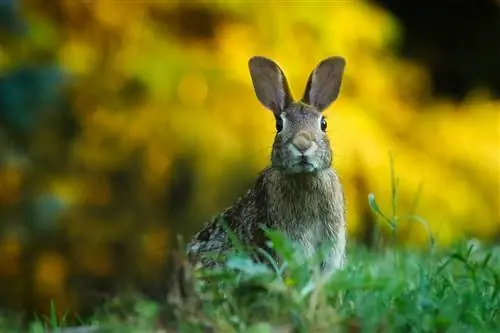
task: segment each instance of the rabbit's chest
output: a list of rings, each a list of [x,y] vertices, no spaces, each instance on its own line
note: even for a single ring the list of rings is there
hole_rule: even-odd
[[[289,233],[289,235],[293,240],[298,242],[304,247],[307,252],[315,251],[320,244],[325,240],[328,239],[331,234],[329,227],[330,223],[323,219],[317,218],[309,218],[305,217],[297,221],[297,228]]]
[[[287,178],[279,173],[271,171],[268,175],[270,184],[267,190],[266,205],[267,225],[279,230],[294,242],[299,243],[308,257],[316,253],[326,243],[332,242],[332,252],[343,253],[344,243],[344,206],[342,193],[335,174],[331,169],[314,175],[306,176],[299,178]],[[271,186],[278,183],[280,186]]]
[[[285,231],[292,240],[300,243],[307,252],[314,252],[319,247],[321,243],[332,237],[332,232],[331,228],[334,222],[331,214],[325,210],[326,205],[320,202],[314,203],[308,202],[298,202],[295,204],[293,209],[286,212],[283,211],[284,222],[286,223]]]
[[[310,256],[314,254],[325,240],[330,233],[326,229],[326,224],[324,221],[317,220],[313,221],[306,221],[304,222],[310,225],[306,225],[301,232],[297,233],[291,237],[300,244],[305,252],[306,256]]]

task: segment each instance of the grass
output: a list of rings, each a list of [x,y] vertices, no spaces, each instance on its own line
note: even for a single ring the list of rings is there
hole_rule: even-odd
[[[471,243],[464,242],[451,249],[440,251],[416,251],[387,249],[378,253],[356,246],[349,249],[349,263],[344,270],[323,281],[299,260],[289,262],[286,272],[275,272],[266,265],[256,264],[243,255],[238,254],[229,259],[227,268],[204,272],[204,283],[196,278],[192,293],[187,292],[178,299],[181,303],[175,306],[139,299],[132,303],[133,307],[122,314],[105,311],[96,317],[102,332],[159,332],[158,326],[170,327],[170,332],[381,332],[500,332],[500,249],[491,248],[485,249]],[[45,332],[39,321],[31,327],[31,332]]]
[[[85,327],[65,329],[55,314],[55,307],[52,303],[52,315],[46,320],[37,320],[28,330],[32,333],[40,333],[59,328],[64,333],[106,332],[246,332],[250,333],[291,332],[500,332],[500,247],[482,245],[478,242],[462,241],[450,248],[442,249],[437,247],[429,232],[429,247],[421,250],[412,250],[389,245],[377,252],[352,243],[348,250],[348,262],[344,269],[325,279],[313,267],[318,267],[301,256],[301,252],[279,233],[268,231],[272,247],[285,259],[283,265],[268,265],[252,262],[244,252],[236,252],[228,259],[224,268],[209,270],[192,275],[189,264],[183,259],[178,260],[169,285],[170,293],[164,302],[155,302],[138,297],[127,300],[120,298],[108,304],[97,314],[93,321],[98,324],[98,328]],[[373,194],[368,199],[371,209],[390,230],[394,236],[401,221],[414,221],[426,226],[426,221],[412,212],[407,216],[397,217],[397,179],[392,171],[392,188],[393,200],[390,214],[384,214],[378,206]],[[4,321],[0,320],[0,331],[7,331],[1,329]]]

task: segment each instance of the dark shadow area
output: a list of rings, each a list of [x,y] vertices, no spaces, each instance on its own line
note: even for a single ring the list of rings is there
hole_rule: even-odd
[[[442,1],[424,0],[373,0],[378,4],[392,12],[401,24],[403,29],[402,44],[399,50],[402,56],[412,59],[424,64],[431,71],[434,95],[439,96],[445,96],[460,100],[471,90],[478,87],[488,87],[496,97],[500,97],[500,41],[500,6],[497,0],[446,0]]]

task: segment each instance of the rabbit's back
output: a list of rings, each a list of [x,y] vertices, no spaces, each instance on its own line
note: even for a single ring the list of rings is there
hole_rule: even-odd
[[[193,237],[187,248],[188,255],[191,260],[199,261],[205,267],[214,265],[212,257],[216,260],[223,255],[230,253],[236,245],[232,243],[232,238],[228,233],[232,233],[240,245],[254,247],[262,247],[266,241],[263,230],[259,226],[268,224],[266,209],[265,204],[266,197],[263,186],[264,174],[260,174],[256,186],[248,191],[231,206],[216,216],[210,221],[197,233]]]

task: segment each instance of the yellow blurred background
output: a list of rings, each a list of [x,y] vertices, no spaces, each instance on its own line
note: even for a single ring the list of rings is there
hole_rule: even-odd
[[[398,216],[415,213],[425,218],[439,243],[445,245],[465,235],[492,240],[500,234],[499,198],[500,160],[498,101],[485,87],[470,91],[463,101],[433,97],[430,75],[425,66],[399,56],[394,49],[402,37],[400,25],[394,15],[369,1],[347,1],[327,3],[283,2],[263,2],[233,1],[198,2],[187,5],[179,1],[56,1],[26,0],[20,9],[29,34],[24,37],[1,37],[0,73],[7,73],[28,62],[33,69],[49,63],[63,73],[49,72],[51,83],[26,75],[15,82],[29,82],[36,91],[21,95],[13,88],[5,92],[0,141],[0,306],[45,311],[52,298],[63,313],[67,309],[83,311],[100,302],[102,295],[92,295],[93,290],[107,294],[140,280],[145,283],[158,280],[169,248],[175,245],[177,232],[188,238],[211,216],[228,206],[251,185],[258,171],[268,165],[275,124],[271,114],[258,103],[253,91],[246,61],[255,54],[270,57],[283,68],[296,98],[300,98],[310,71],[321,59],[336,54],[346,58],[347,65],[340,97],[326,112],[334,154],[334,163],[345,186],[351,239],[364,240],[373,219],[367,204],[367,193],[374,193],[383,212],[391,212],[390,152],[394,159],[399,185]],[[424,228],[417,223],[402,220],[399,239],[403,244],[426,245],[428,238]],[[50,101],[51,93],[42,89],[61,81],[58,89],[64,92],[56,104]],[[6,95],[25,98],[22,106]]]

